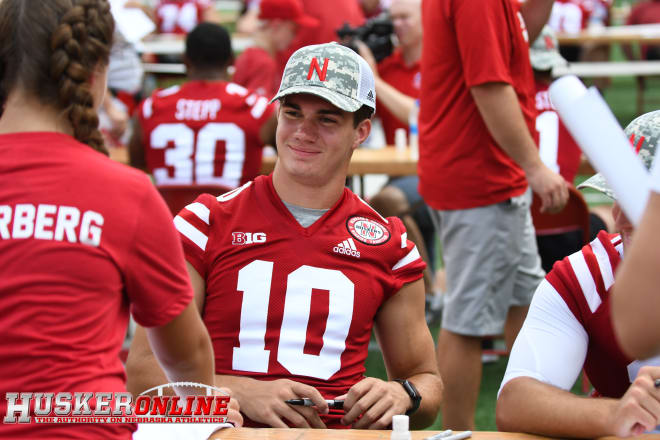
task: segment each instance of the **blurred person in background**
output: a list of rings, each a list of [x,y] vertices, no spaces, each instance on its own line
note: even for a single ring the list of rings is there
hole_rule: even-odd
[[[370,65],[375,74],[378,110],[376,116],[381,120],[387,146],[395,144],[395,131],[400,128],[404,129],[408,132],[409,117],[415,104],[414,100],[418,98],[421,84],[420,62],[422,53],[422,35],[421,0],[392,0],[389,12],[398,44],[393,53],[377,64],[369,48],[364,44],[359,44],[360,53]],[[385,216],[397,216],[401,218],[409,233],[409,237],[417,246],[427,265],[424,276],[426,292],[431,294],[434,290],[433,281],[433,265],[435,261],[435,229],[427,207],[417,190],[419,178],[415,175],[394,178],[389,181],[386,186],[369,200],[371,206]]]
[[[227,67],[231,64],[233,58],[230,37],[223,26],[213,23],[201,23],[187,35],[184,59],[187,71],[187,82],[162,90],[157,90],[140,104],[130,144],[130,161],[133,166],[146,170],[152,174],[157,185],[190,185],[194,184],[217,185],[234,188],[247,182],[259,174],[261,163],[263,145],[272,144],[276,125],[275,106],[268,103],[268,99],[237,84],[228,81]]]
[[[253,35],[253,46],[248,48],[239,55],[234,64],[235,70],[232,81],[269,98],[274,96],[278,88],[281,75],[277,59],[277,53],[285,50],[291,45],[299,27],[315,27],[319,24],[318,20],[305,14],[300,0],[261,0],[258,7],[259,11],[257,28]]]
[[[133,7],[138,8],[145,12],[156,24],[158,34],[176,34],[180,35],[189,33],[197,24],[207,21],[219,23],[220,19],[212,0],[158,0],[153,8],[139,0],[130,0],[126,2],[125,7]]]
[[[581,150],[560,119],[550,100],[548,89],[553,80],[552,69],[567,64],[566,60],[559,53],[557,40],[554,32],[547,24],[530,48],[530,61],[534,72],[535,92],[535,103],[538,113],[535,126],[539,139],[538,143],[541,160],[552,170],[560,174],[569,185],[573,185],[578,169],[583,158]],[[537,242],[543,268],[546,272],[550,271],[555,262],[581,249],[583,243],[582,232],[578,230],[559,234],[543,235],[537,235]],[[615,224],[610,212],[600,208],[598,214],[590,213],[590,233],[592,241],[601,230],[610,230],[609,224]]]

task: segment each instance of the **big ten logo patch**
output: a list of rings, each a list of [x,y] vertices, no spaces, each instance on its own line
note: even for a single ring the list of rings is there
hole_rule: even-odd
[[[246,245],[256,243],[265,243],[267,239],[266,233],[260,232],[254,232],[256,233],[248,232],[232,232],[232,245]]]

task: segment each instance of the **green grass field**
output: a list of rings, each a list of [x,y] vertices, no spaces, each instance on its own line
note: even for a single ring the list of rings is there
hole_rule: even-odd
[[[497,391],[506,368],[508,358],[504,357],[493,363],[485,364],[483,368],[483,375],[475,420],[477,430],[486,431],[495,431],[495,404]],[[631,77],[612,78],[610,86],[605,90],[604,95],[606,100],[622,127],[624,127],[637,116],[637,88],[635,78]],[[660,78],[651,78],[648,82],[645,94],[645,103],[643,111],[647,112],[660,108]],[[379,351],[371,351],[366,363],[367,375],[386,379],[386,374],[382,359]],[[618,61],[624,59],[620,50],[616,45],[612,51],[611,58]],[[440,414],[435,423],[429,429],[442,429],[442,418]],[[580,388],[580,380],[573,388],[576,393]],[[432,335],[437,338],[437,328],[433,328]]]

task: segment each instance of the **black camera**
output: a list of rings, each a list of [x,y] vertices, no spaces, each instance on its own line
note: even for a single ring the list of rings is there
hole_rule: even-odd
[[[359,40],[365,43],[369,48],[373,54],[377,62],[381,61],[392,53],[393,49],[393,44],[392,37],[394,30],[392,22],[388,14],[385,12],[377,16],[368,20],[364,25],[353,28],[347,23],[337,30],[337,35],[339,36],[341,44],[350,48],[356,52],[358,51],[354,40]]]

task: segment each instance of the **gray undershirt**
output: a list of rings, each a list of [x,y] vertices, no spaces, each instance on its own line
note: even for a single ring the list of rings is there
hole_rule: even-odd
[[[293,216],[298,222],[302,227],[306,228],[310,226],[328,211],[328,209],[314,209],[297,206],[283,201],[284,204]]]

